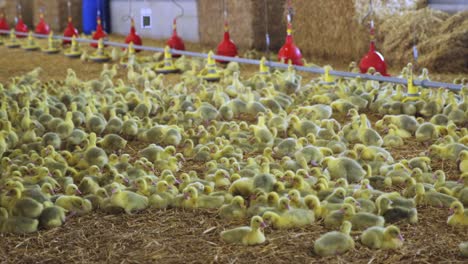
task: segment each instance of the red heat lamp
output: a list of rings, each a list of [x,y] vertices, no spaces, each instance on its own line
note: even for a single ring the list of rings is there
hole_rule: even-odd
[[[133,18],[131,18],[131,25],[130,32],[126,38],[125,41],[126,44],[128,44],[132,42],[135,45],[141,46],[142,45],[142,41],[141,37],[137,34],[135,27],[135,23]],[[140,52],[142,50],[136,49],[136,52]]]
[[[70,16],[68,19],[68,24],[64,31],[64,37],[67,37],[71,38],[75,36],[76,37],[80,36],[78,31],[74,26],[72,22],[72,18]],[[69,40],[63,40],[63,44],[69,44],[72,42]]]
[[[96,31],[93,33],[92,38],[92,39],[97,41],[97,40],[108,37],[107,36],[107,33],[104,31],[101,23],[101,19],[99,15],[97,19],[97,24]],[[98,43],[91,43],[90,46],[96,48],[98,47]],[[105,46],[107,46],[106,44]]]
[[[9,31],[10,29],[7,21],[6,18],[3,13],[1,14],[0,15],[0,30],[4,30]],[[8,35],[8,33],[0,33],[0,35]]]
[[[233,57],[237,56],[238,53],[237,48],[235,44],[230,38],[228,23],[226,22],[225,21],[224,30],[224,37],[220,44],[218,45],[217,50],[217,55],[229,57]],[[216,60],[218,62],[223,63],[227,63],[229,62],[225,61]]]
[[[362,73],[367,73],[369,68],[372,67],[383,76],[390,76],[387,72],[387,66],[384,59],[383,55],[377,51],[376,52],[375,43],[375,32],[374,28],[373,21],[371,21],[370,36],[371,41],[370,43],[370,47],[368,52],[361,60],[359,66],[361,74]]]
[[[18,32],[24,33],[28,33],[28,28],[26,24],[24,24],[24,22],[21,16],[19,16],[18,21],[15,27],[15,31]],[[17,34],[16,38],[25,38],[28,36],[24,35],[19,35]]]
[[[280,61],[284,61],[284,63],[288,63],[291,60],[292,64],[302,66],[303,62],[302,55],[300,50],[294,43],[292,35],[292,24],[288,22],[286,41],[285,39],[285,44],[283,45],[279,51],[278,56],[278,60]]]
[[[172,36],[168,39],[167,44],[171,49],[181,50],[185,50],[185,46],[183,41],[182,38],[179,37],[177,33],[177,28],[176,19],[174,19],[173,22],[173,31]],[[179,57],[182,55],[176,54],[172,54],[172,57]]]
[[[36,34],[47,35],[50,33],[50,29],[49,25],[45,22],[43,13],[41,11],[40,16],[40,20],[35,29],[35,32]]]

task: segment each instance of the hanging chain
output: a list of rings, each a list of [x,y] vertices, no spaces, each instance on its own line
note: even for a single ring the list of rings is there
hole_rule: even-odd
[[[269,26],[269,21],[268,4],[268,0],[264,0],[265,16],[265,32],[266,30],[265,37],[266,49],[267,61],[270,61],[270,45]]]
[[[183,17],[185,13],[185,11],[182,5],[175,0],[172,0],[173,4],[177,6],[180,10],[182,12],[178,15],[177,15],[175,19],[177,19]]]

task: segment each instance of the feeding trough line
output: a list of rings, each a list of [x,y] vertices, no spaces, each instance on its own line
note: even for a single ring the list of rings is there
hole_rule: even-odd
[[[342,71],[330,70],[328,75],[347,78],[360,78],[364,80],[370,80],[400,84],[404,85],[408,85],[408,80],[403,78],[380,76]],[[457,84],[424,80],[413,80],[413,85],[425,88],[445,88],[454,91],[460,91],[463,86]],[[213,55],[212,57],[217,60],[230,61],[246,64],[259,65],[261,60],[257,60],[235,57]],[[209,54],[203,53],[170,49],[170,53],[194,57],[207,58]],[[291,65],[298,71],[320,74],[324,74],[325,72],[324,68]],[[134,45],[134,48],[144,50],[155,52],[164,52],[164,48]],[[268,61],[268,65],[271,67],[283,69],[287,69],[290,65],[278,62]],[[109,41],[104,41],[103,44],[110,46],[127,48],[129,44]],[[88,39],[76,38],[77,42],[97,44],[99,41]],[[63,40],[72,40],[72,38],[54,35],[53,38]],[[48,38],[48,36],[37,34],[31,34],[37,38]],[[24,36],[28,36],[30,33],[16,32],[17,35]],[[0,33],[11,33],[7,30],[0,30]]]

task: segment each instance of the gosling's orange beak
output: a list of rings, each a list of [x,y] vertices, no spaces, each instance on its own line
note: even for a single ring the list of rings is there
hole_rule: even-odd
[[[450,208],[449,211],[449,215],[453,215],[454,213],[454,212],[453,208]]]
[[[262,222],[261,225],[262,228],[266,228],[267,226],[268,225],[264,222]]]
[[[404,237],[400,234],[399,233],[398,238],[402,241],[404,241]]]

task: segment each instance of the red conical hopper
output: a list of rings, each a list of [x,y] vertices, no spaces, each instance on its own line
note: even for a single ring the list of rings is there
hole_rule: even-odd
[[[177,28],[176,19],[174,19],[173,22],[173,32],[172,36],[168,39],[167,44],[171,49],[181,50],[185,50],[185,46],[183,40],[178,36],[177,32]],[[173,54],[172,57],[180,57],[180,55],[178,54]]]
[[[370,47],[368,52],[361,60],[359,66],[361,73],[367,73],[368,69],[372,67],[383,76],[390,76],[387,72],[387,66],[385,62],[384,57],[377,50],[376,52],[375,46],[374,31],[373,22],[371,22],[370,36],[371,38]]]
[[[21,16],[19,16],[18,21],[15,27],[15,31],[18,32],[24,33],[28,33],[28,28],[26,24],[24,24],[24,21],[23,21]],[[17,38],[25,38],[28,36],[24,35],[17,35]]]
[[[5,30],[9,31],[10,29],[7,21],[6,18],[3,13],[1,14],[0,15],[0,30]],[[8,33],[0,33],[0,35],[8,35]]]
[[[101,20],[100,16],[98,16],[97,21],[97,25],[96,30],[92,36],[93,40],[98,40],[102,38],[106,38],[107,37],[107,33],[103,30],[101,22]],[[90,43],[91,47],[97,48],[98,46],[98,44],[96,43]],[[105,46],[107,46],[106,44]]]
[[[78,37],[79,36],[79,32],[78,31],[74,26],[72,22],[72,18],[70,16],[68,19],[68,24],[64,31],[64,37],[68,37],[70,38],[74,36]],[[69,44],[72,42],[69,40],[63,40],[63,44]]]
[[[37,34],[48,35],[50,33],[50,29],[49,25],[45,22],[43,13],[41,11],[40,16],[40,20],[35,29],[35,33]]]
[[[281,61],[283,60],[287,64],[290,60],[294,65],[298,65],[302,66],[303,64],[302,55],[300,50],[294,43],[292,35],[292,27],[291,23],[288,23],[287,34],[285,43],[281,48],[279,51],[278,56],[278,60]]]
[[[228,30],[228,26],[227,22],[225,22],[224,31],[224,37],[221,43],[218,45],[217,50],[217,55],[225,56],[229,57],[233,57],[237,56],[238,52],[237,53],[237,48],[234,42],[230,39],[230,35]],[[216,60],[219,62],[223,63],[227,63],[227,61],[222,61]]]
[[[132,41],[134,45],[138,45],[140,46],[142,45],[142,41],[141,37],[137,34],[135,27],[134,19],[132,17],[131,21],[131,25],[130,32],[126,38],[125,41],[126,44],[128,44]],[[142,50],[136,49],[136,52],[140,52]]]

